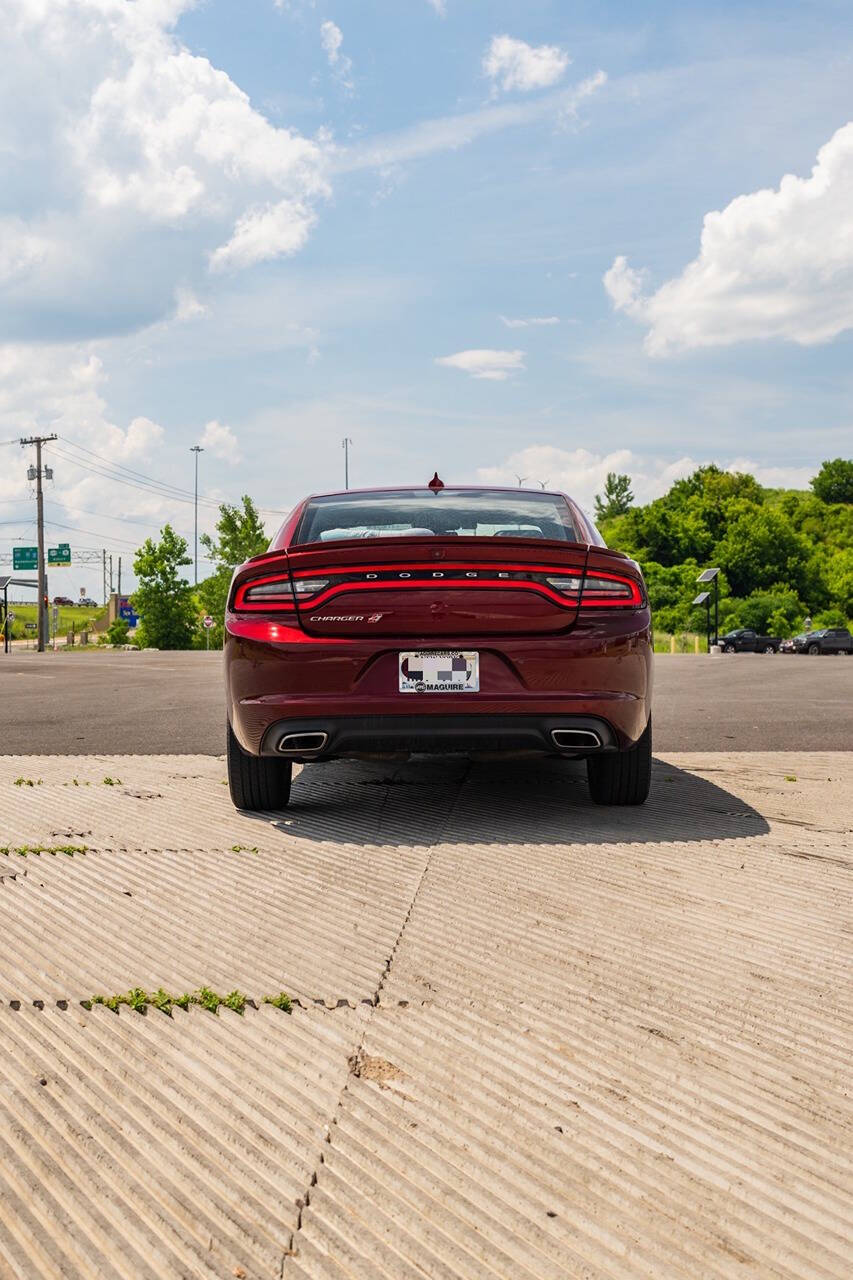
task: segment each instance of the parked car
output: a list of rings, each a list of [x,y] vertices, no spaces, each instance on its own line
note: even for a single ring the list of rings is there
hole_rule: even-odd
[[[288,517],[265,553],[246,562],[234,572],[226,610],[227,761],[230,793],[238,809],[279,809],[289,802],[293,763],[348,757],[406,758],[411,752],[585,757],[592,799],[601,804],[642,804],[648,795],[651,757],[652,642],[650,609],[641,570],[627,555],[608,548],[580,507],[565,495],[537,490],[445,487],[436,475],[429,487],[332,493],[307,498]]]
[[[804,634],[790,638],[786,638],[781,641],[779,653],[793,653],[797,652],[797,642],[804,640]]]
[[[75,602],[69,597],[57,595],[53,599],[53,604],[59,606],[73,606]]]
[[[782,642],[781,638],[763,635],[749,628],[739,628],[729,632],[720,638],[720,643],[724,653],[745,652],[775,653],[779,651]]]
[[[797,650],[813,656],[820,654],[848,654],[853,653],[853,637],[847,628],[826,628],[808,632],[802,639],[802,645]]]
[[[89,597],[81,597],[77,602],[79,606],[89,608],[98,608],[98,602]]]

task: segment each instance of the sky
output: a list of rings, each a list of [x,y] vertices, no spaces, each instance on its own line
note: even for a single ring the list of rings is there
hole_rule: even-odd
[[[647,0],[349,0],[0,0],[0,554],[34,542],[35,505],[18,436],[57,433],[45,452],[47,544],[123,555],[123,586],[132,587],[133,550],[168,519],[193,543],[193,453],[199,444],[199,529],[212,530],[218,502],[253,496],[271,533],[304,494],[343,487],[346,436],[353,487],[424,483],[436,468],[447,483],[518,483],[566,490],[589,507],[610,469],[631,474],[636,500],[647,501],[702,461],[753,472],[764,484],[805,487],[824,458],[850,454],[853,435],[853,10],[847,0]],[[101,595],[101,570],[79,565],[52,572],[50,593]]]

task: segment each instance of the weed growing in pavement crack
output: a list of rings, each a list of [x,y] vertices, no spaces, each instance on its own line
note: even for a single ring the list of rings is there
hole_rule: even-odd
[[[90,999],[81,1001],[82,1006],[89,1011],[95,1005],[101,1005],[116,1013],[122,1005],[144,1014],[150,1005],[168,1016],[172,1016],[172,1011],[175,1007],[186,1011],[192,1003],[216,1014],[221,1006],[243,1015],[247,1005],[256,1006],[267,1003],[289,1014],[292,1010],[292,1001],[284,991],[275,996],[267,996],[258,1001],[252,1000],[236,988],[223,997],[206,985],[193,992],[175,996],[161,987],[155,992],[150,993],[141,988],[133,988],[126,993],[113,995],[97,994]]]
[[[285,1012],[292,1013],[292,1002],[287,993],[282,992],[275,996],[264,996],[262,1003],[271,1005]]]
[[[259,851],[258,846],[252,846],[252,847],[240,844],[231,845],[231,851],[236,853],[243,852],[258,853]]]
[[[22,787],[24,786],[31,787],[44,784],[42,779],[33,780],[33,779],[20,776],[14,781],[14,785],[18,787]]]
[[[105,776],[103,779],[103,784],[107,786],[111,786],[122,785],[122,780],[117,778],[113,778],[109,776]]]
[[[88,847],[84,845],[36,845],[0,846],[0,855],[13,855],[22,856],[46,854],[52,855],[63,854],[72,858],[75,854],[84,854],[88,851]]]

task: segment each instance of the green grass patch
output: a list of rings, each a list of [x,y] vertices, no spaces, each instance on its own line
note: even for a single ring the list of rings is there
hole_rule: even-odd
[[[58,610],[57,633],[63,644],[67,635],[72,630],[78,635],[84,630],[89,632],[93,639],[94,623],[106,615],[106,607],[87,608],[76,606],[60,606]],[[15,620],[10,626],[10,638],[17,639],[36,639],[36,630],[26,628],[26,623],[37,623],[37,604],[10,603],[10,609],[15,615]],[[50,605],[50,618],[51,636],[53,633],[53,606]]]
[[[654,636],[654,653],[671,653],[673,637],[675,641],[675,653],[694,653],[696,649],[696,642],[698,638],[698,650],[700,654],[708,652],[707,636],[692,632],[671,633],[656,630]]]

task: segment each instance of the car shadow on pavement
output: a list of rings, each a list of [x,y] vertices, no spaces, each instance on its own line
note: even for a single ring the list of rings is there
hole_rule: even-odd
[[[402,764],[337,761],[304,767],[294,780],[290,807],[286,812],[246,815],[302,839],[358,845],[422,846],[440,842],[458,844],[494,843],[533,844],[670,842],[740,839],[769,832],[766,819],[744,800],[703,777],[655,759],[651,793],[644,807],[599,807],[590,800],[583,762],[545,759],[504,762],[489,762],[421,757]]]

